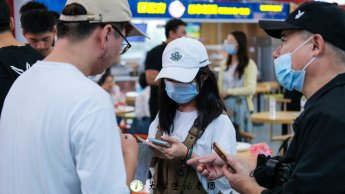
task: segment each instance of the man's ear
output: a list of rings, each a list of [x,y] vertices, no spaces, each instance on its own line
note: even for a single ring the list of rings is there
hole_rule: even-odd
[[[172,30],[170,30],[169,33],[169,38],[175,38],[176,37],[176,33]]]
[[[55,24],[52,31],[54,34],[55,36],[57,32],[57,28]]]
[[[318,55],[322,52],[324,51],[325,47],[325,41],[321,35],[317,34],[313,37],[312,42],[313,40],[313,56],[317,56]]]
[[[105,48],[108,41],[111,35],[112,32],[113,34],[112,27],[110,24],[108,24],[104,26],[99,33],[99,38],[101,45],[102,48]]]
[[[11,31],[13,31],[15,27],[14,18],[12,17],[10,17],[10,27]]]

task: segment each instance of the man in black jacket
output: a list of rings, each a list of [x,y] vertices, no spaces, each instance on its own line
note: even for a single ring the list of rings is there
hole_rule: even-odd
[[[289,90],[294,89],[303,93],[308,99],[303,111],[293,124],[295,135],[284,157],[267,157],[260,154],[255,165],[242,158],[235,158],[229,155],[227,157],[228,161],[226,165],[213,155],[202,159],[198,158],[191,160],[189,164],[196,163],[198,171],[211,180],[225,175],[233,188],[241,193],[345,193],[344,175],[345,147],[345,35],[345,12],[335,4],[320,2],[309,2],[301,5],[283,21],[259,21],[259,25],[272,37],[281,39],[282,43],[273,53],[276,76],[281,85]],[[229,170],[230,165],[235,171]]]

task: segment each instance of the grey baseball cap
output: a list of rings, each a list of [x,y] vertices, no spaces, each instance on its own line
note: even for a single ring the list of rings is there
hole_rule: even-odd
[[[85,7],[87,11],[87,15],[72,15],[74,16],[60,14],[60,21],[75,22],[88,21],[91,23],[102,23],[125,22],[129,22],[130,27],[130,31],[127,32],[127,36],[147,36],[137,28],[131,23],[132,15],[131,11],[129,7],[128,0],[67,0],[66,5],[72,4],[73,3],[77,3]]]

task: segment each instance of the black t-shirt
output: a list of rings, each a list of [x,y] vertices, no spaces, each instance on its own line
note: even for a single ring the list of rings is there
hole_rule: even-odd
[[[7,94],[10,88],[14,82],[17,78],[19,76],[25,71],[31,67],[37,60],[42,60],[43,56],[39,52],[27,45],[23,46],[9,46],[0,48],[0,116],[1,118],[1,113],[4,101]]]
[[[155,47],[147,53],[147,54],[145,62],[145,70],[155,70],[160,71],[162,68],[162,58],[163,52],[167,44],[163,43]],[[149,105],[150,110],[151,118],[155,118],[158,111],[159,103],[159,94],[158,87],[156,86],[151,86],[150,94]]]

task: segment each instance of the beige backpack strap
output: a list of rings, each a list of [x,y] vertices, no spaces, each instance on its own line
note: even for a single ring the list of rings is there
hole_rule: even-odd
[[[195,194],[193,193],[200,194],[206,193],[201,186],[197,187],[200,183],[197,175],[195,170],[191,167],[186,164],[184,160],[176,159],[168,160],[158,159],[156,166],[156,173],[154,177],[154,183],[156,187],[153,194],[180,194],[182,193]],[[203,134],[203,130],[199,130],[194,124],[189,131],[184,143],[188,149],[191,149],[199,137]],[[156,134],[155,138],[160,139],[163,133],[162,129],[158,125]]]
[[[185,161],[178,159],[165,160],[163,159],[158,159],[155,169],[157,170],[154,176],[153,189],[153,194],[207,194],[199,180],[197,173],[194,168],[186,164],[185,165]],[[189,131],[184,143],[188,149],[192,148],[196,142],[202,135],[204,131],[197,128],[194,124]],[[155,137],[160,140],[164,132],[158,124]],[[227,114],[224,110],[222,114]]]
[[[163,132],[159,124],[158,123],[157,130],[155,137],[157,139],[161,139],[161,137],[163,134]]]

